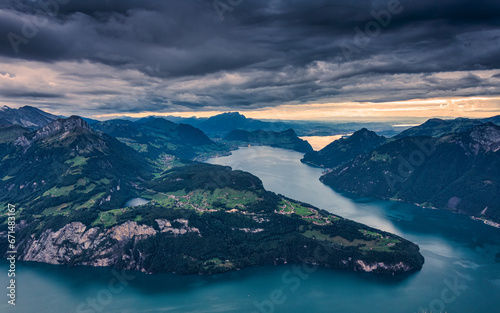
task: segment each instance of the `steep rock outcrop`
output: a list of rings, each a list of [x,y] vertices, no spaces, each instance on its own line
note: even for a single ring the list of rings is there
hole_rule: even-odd
[[[134,221],[129,221],[106,230],[99,227],[88,228],[83,224],[79,222],[73,222],[56,231],[50,229],[45,231],[36,239],[33,234],[25,245],[22,254],[22,260],[27,261],[33,261],[54,264],[78,264],[96,266],[113,266],[128,253],[124,248],[125,244],[132,239],[136,241],[144,239],[148,237],[156,235],[157,232],[151,227],[144,225],[139,225]],[[132,264],[129,265],[130,269],[145,270],[142,268],[137,268]]]

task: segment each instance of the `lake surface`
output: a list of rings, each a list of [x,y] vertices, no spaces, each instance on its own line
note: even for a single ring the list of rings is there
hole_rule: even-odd
[[[390,277],[317,268],[295,275],[294,265],[257,267],[214,276],[177,276],[172,274],[150,275],[128,272],[118,280],[120,273],[101,268],[72,268],[30,263],[18,263],[18,304],[15,309],[8,307],[6,295],[0,303],[0,312],[204,312],[290,312],[294,313],[315,312],[397,313],[408,312],[489,313],[500,312],[500,263],[495,258],[500,251],[500,230],[472,220],[468,217],[441,211],[424,209],[408,204],[355,197],[335,192],[318,181],[322,170],[300,163],[301,154],[287,150],[265,147],[241,148],[228,157],[208,160],[212,163],[228,165],[236,169],[246,170],[260,177],[267,189],[314,205],[337,214],[404,237],[418,244],[426,260],[422,270],[414,274]],[[7,264],[0,264],[0,286],[7,286]],[[283,280],[283,275],[294,280]]]
[[[350,134],[346,134],[346,135],[323,136],[304,136],[298,137],[309,142],[312,147],[315,151],[319,151],[320,150],[332,142]]]

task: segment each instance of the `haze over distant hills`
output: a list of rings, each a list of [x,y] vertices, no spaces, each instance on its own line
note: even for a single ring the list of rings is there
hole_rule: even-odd
[[[369,128],[381,134],[392,136],[407,128],[407,127],[392,126],[395,123],[373,122],[364,123],[352,122],[337,122],[333,123],[312,121],[281,121],[259,120],[248,118],[237,112],[227,112],[207,118],[186,118],[171,116],[153,116],[159,118],[163,118],[178,124],[187,124],[203,130],[210,138],[222,138],[230,132],[234,130],[242,130],[251,131],[262,130],[280,132],[292,128],[300,136],[325,136],[351,133],[363,127]],[[5,106],[0,112],[0,127],[3,125],[19,125],[24,127],[28,127],[32,130],[45,125],[59,117],[35,108],[27,106],[17,109],[12,109]],[[90,126],[100,121],[90,118],[82,117]],[[136,118],[122,117],[121,119],[135,122],[141,119]]]
[[[375,131],[379,134],[387,136],[392,136],[409,127],[393,125],[395,122],[334,122],[300,121],[260,120],[248,118],[237,112],[227,112],[207,118],[186,118],[171,116],[153,116],[159,118],[163,118],[178,124],[187,124],[200,129],[204,132],[211,138],[222,138],[234,130],[240,130],[253,131],[262,130],[280,132],[291,128],[300,136],[324,136],[348,134],[352,133],[364,127]],[[59,117],[40,110],[33,107],[26,106],[18,109],[13,109],[6,107],[0,111],[0,127],[3,125],[18,125],[29,128],[32,130],[45,125]],[[90,118],[82,117],[90,126],[100,121]],[[122,117],[121,119],[135,122],[141,119],[136,118]]]
[[[391,122],[326,122],[310,121],[260,120],[249,118],[238,112],[227,112],[207,118],[187,118],[172,116],[155,116],[158,118],[163,118],[176,123],[181,123],[188,124],[200,129],[212,138],[222,138],[234,130],[244,130],[250,132],[260,130],[281,132],[291,128],[296,132],[298,136],[325,136],[351,134],[363,128],[368,129],[386,137],[393,137],[410,128],[407,124],[397,125],[399,123]],[[500,116],[483,119],[471,119],[461,118],[445,120],[436,118],[428,121],[430,122],[442,124],[442,133],[450,133],[453,127],[459,129],[466,129],[467,125],[472,126],[490,121],[497,124],[500,124]],[[136,121],[139,119],[132,119],[131,120]],[[464,124],[461,126],[456,124]]]
[[[186,123],[201,129],[208,135],[213,138],[221,138],[227,135],[234,130],[256,131],[261,130],[279,132],[292,129],[300,136],[326,136],[352,133],[364,127],[377,131],[377,133],[392,136],[407,128],[406,126],[394,126],[392,122],[327,122],[309,121],[259,120],[248,118],[237,112],[229,112],[206,118],[186,118],[170,116],[162,117],[177,123]],[[268,118],[272,119],[273,115]]]
[[[264,145],[281,148],[290,149],[304,153],[311,152],[314,150],[308,142],[297,137],[296,133],[292,128],[284,131],[279,132],[260,130],[251,132],[243,130],[233,130],[223,138],[224,142],[231,142],[242,145]]]

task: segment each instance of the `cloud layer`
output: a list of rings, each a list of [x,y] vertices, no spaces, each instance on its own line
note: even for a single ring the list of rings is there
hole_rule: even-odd
[[[496,1],[432,0],[410,1],[384,0],[290,1],[222,0],[169,1],[147,0],[5,0],[0,3],[0,102],[14,106],[26,104],[37,105],[53,111],[66,112],[71,109],[102,114],[117,112],[169,112],[207,110],[251,110],[306,103],[348,103],[365,102],[376,103],[417,99],[471,97],[493,97],[500,94],[500,3]],[[498,102],[489,101],[483,110],[500,111]]]

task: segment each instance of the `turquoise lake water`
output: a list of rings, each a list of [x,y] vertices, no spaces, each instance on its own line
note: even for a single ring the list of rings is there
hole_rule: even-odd
[[[336,312],[399,313],[404,312],[493,313],[500,312],[500,230],[462,216],[442,211],[423,209],[413,205],[378,200],[337,193],[318,181],[322,170],[300,163],[301,154],[287,150],[265,147],[251,147],[237,150],[230,156],[209,160],[210,163],[227,165],[250,172],[262,179],[267,189],[316,206],[342,216],[404,237],[418,244],[426,260],[422,270],[414,274],[388,277],[318,268],[297,269],[293,264],[257,267],[214,276],[178,276],[171,274],[147,275],[140,273],[115,271],[105,268],[69,267],[17,262],[17,306],[7,305],[6,291],[0,304],[0,312],[200,312],[301,312]],[[7,263],[0,265],[0,286],[7,291]]]

